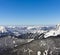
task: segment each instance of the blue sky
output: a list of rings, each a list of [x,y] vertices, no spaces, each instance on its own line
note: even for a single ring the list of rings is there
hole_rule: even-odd
[[[42,24],[45,25],[52,24],[56,24],[60,23],[60,0],[0,0],[0,25],[38,25]]]

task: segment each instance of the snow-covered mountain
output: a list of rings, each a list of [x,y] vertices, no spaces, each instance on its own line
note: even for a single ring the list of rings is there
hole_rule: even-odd
[[[7,32],[6,28],[4,26],[0,26],[0,32],[2,33]]]
[[[35,35],[37,35],[37,34],[39,35],[43,33],[43,34],[46,34],[44,35],[44,38],[50,37],[49,36],[56,36],[56,35],[60,35],[60,25],[59,24],[55,26],[0,26],[0,36],[4,34],[5,35],[6,34],[7,35],[19,36],[23,34],[26,34],[27,35],[26,33],[33,33],[35,37]],[[38,33],[36,34],[36,33]],[[30,34],[29,34],[30,35]],[[32,35],[33,36],[33,35]]]
[[[56,24],[56,29],[53,29],[46,33],[44,37],[46,38],[50,36],[55,36],[60,35],[60,24],[58,24],[57,26]]]

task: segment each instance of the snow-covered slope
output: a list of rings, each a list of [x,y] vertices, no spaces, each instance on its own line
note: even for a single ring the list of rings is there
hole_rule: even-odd
[[[56,29],[53,29],[46,33],[44,37],[46,38],[50,36],[53,36],[60,35],[60,25],[58,25],[60,24],[56,25]]]

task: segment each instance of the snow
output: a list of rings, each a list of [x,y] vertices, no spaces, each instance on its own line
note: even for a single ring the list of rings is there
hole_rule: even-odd
[[[13,41],[14,44],[17,42]]]
[[[7,32],[7,31],[4,26],[0,26],[0,32],[3,32],[1,33],[6,32]]]
[[[33,27],[27,27],[27,29],[31,29],[35,27]]]
[[[30,42],[34,40],[35,39],[29,39],[26,41]]]
[[[5,33],[5,32],[11,31],[12,33],[14,33],[14,35],[19,36],[20,34],[23,34],[23,31],[25,34],[27,31],[28,33],[38,33],[38,34],[44,33],[45,35],[44,36],[46,38],[50,36],[55,36],[60,34],[60,24],[56,25],[56,28],[54,28],[52,29],[52,28],[48,30],[49,26],[23,26],[26,27],[27,29],[24,30],[21,30],[21,26],[19,26],[19,27],[17,26],[18,28],[16,28],[16,26],[7,26],[6,28],[5,26],[0,26],[0,31],[1,33]],[[46,30],[43,29],[46,28]],[[20,28],[18,29],[18,28]],[[55,27],[55,26],[54,27]],[[23,28],[23,27],[22,27]],[[47,27],[47,28],[46,27]],[[42,29],[41,29],[42,28]],[[7,31],[8,30],[8,31]],[[29,41],[30,41],[30,40]]]
[[[41,55],[41,52],[39,51],[38,50],[37,55]]]
[[[44,35],[45,39],[46,38],[50,36],[55,36],[60,35],[60,25],[58,25],[60,24],[56,25],[56,29],[52,30],[51,30]]]
[[[56,31],[52,30],[50,31],[43,36],[46,38],[50,36],[54,36],[55,34],[55,32]]]

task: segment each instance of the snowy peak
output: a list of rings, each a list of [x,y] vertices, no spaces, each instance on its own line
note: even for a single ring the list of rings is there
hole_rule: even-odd
[[[1,33],[6,32],[7,32],[6,28],[4,26],[0,26],[0,31]]]
[[[57,26],[56,24],[56,29],[50,30],[50,31],[46,33],[44,37],[47,38],[47,37],[52,36],[60,35],[60,24],[58,24]]]

